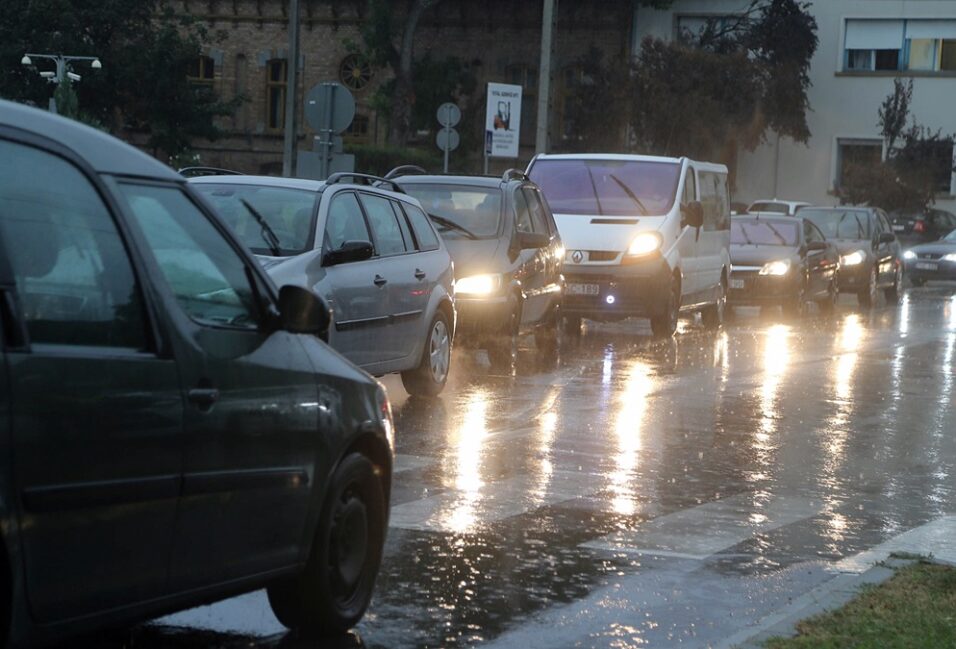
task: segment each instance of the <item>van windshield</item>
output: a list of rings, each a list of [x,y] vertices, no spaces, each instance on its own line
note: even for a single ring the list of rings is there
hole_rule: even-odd
[[[668,213],[674,205],[681,168],[679,163],[623,160],[588,160],[545,159],[534,162],[530,172],[531,179],[539,185],[554,212],[562,214],[625,216],[662,215]]]

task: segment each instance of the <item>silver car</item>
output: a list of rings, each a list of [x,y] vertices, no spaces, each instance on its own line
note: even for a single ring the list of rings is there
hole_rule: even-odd
[[[354,363],[374,375],[400,372],[404,386],[411,395],[434,396],[442,390],[448,375],[455,322],[452,261],[446,249],[417,200],[408,196],[392,182],[359,174],[335,174],[325,181],[238,175],[193,177],[188,182],[210,203],[257,256],[277,285],[294,284],[309,288],[325,298],[332,310],[334,323],[329,333],[329,344]],[[381,188],[386,182],[395,192]]]

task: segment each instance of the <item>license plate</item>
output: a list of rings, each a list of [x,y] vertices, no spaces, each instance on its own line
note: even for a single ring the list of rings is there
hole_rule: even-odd
[[[905,231],[905,226],[903,225],[893,225],[892,228],[895,231]]]
[[[745,289],[745,280],[741,279],[730,279],[730,289]]]
[[[600,295],[600,285],[596,284],[591,284],[569,283],[567,286],[569,293],[573,295]]]
[[[916,263],[915,266],[916,269],[925,270],[934,270],[932,271],[938,270],[938,265],[934,263]]]

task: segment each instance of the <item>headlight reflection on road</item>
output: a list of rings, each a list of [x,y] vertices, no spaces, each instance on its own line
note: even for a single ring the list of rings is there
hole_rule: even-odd
[[[760,392],[761,412],[761,432],[757,434],[757,440],[763,445],[768,445],[771,436],[776,430],[777,421],[779,417],[777,402],[778,394],[781,382],[788,368],[790,358],[789,339],[792,331],[788,325],[778,324],[771,327],[767,332],[763,357],[763,380]]]
[[[625,383],[618,399],[619,409],[615,419],[614,431],[617,448],[614,458],[615,469],[610,475],[610,491],[612,495],[611,505],[614,512],[625,516],[634,514],[637,509],[637,501],[634,491],[634,473],[639,461],[638,454],[642,446],[642,429],[647,408],[647,399],[655,385],[650,366],[642,360],[632,360],[627,365]]]
[[[440,513],[439,525],[454,532],[463,533],[469,531],[476,521],[476,508],[481,499],[481,490],[484,485],[481,474],[483,448],[488,434],[487,419],[491,396],[484,390],[476,390],[466,398],[463,404],[464,416],[451,441],[454,455],[454,486],[459,494],[450,510]]]
[[[547,400],[550,408],[539,417],[536,435],[536,455],[537,461],[532,470],[534,479],[534,483],[531,492],[531,497],[534,505],[537,506],[543,503],[549,489],[553,472],[552,449],[560,415],[555,409],[559,392],[559,388],[553,388],[550,393]]]

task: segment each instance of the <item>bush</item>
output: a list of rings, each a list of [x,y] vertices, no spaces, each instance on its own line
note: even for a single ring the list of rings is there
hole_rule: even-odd
[[[430,172],[436,173],[440,172],[442,163],[440,153],[411,148],[365,145],[346,145],[344,148],[345,152],[355,155],[355,172],[377,175],[385,175],[392,169],[401,165],[417,165]]]

